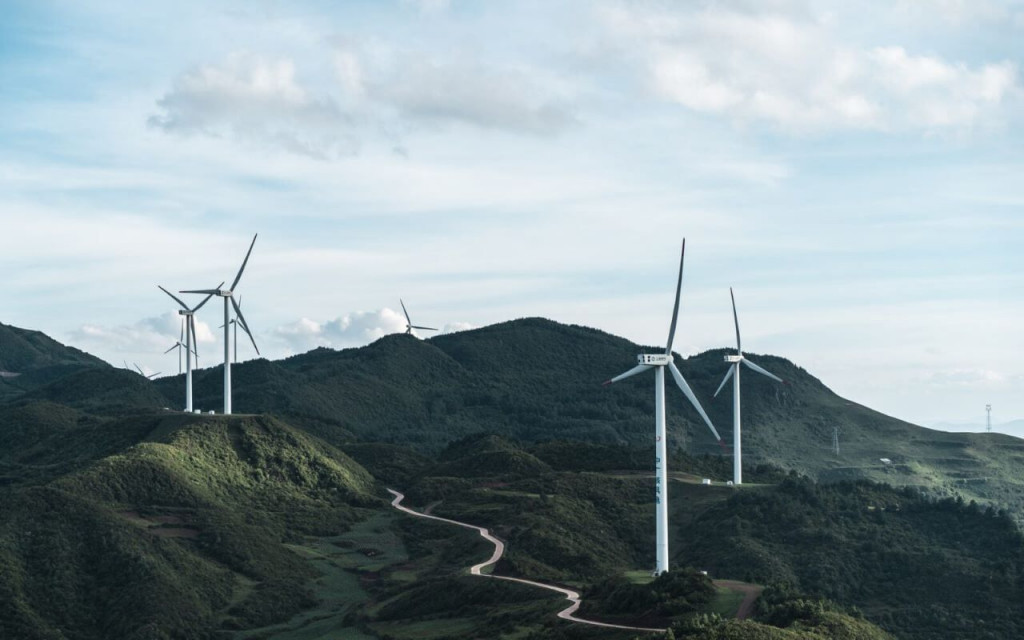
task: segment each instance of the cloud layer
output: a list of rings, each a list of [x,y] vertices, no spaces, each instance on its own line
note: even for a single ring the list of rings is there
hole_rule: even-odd
[[[374,311],[357,311],[323,322],[305,318],[280,326],[273,330],[273,338],[286,349],[288,353],[301,353],[317,347],[344,348],[362,346],[389,334],[405,332],[406,322],[403,312],[385,308]],[[450,333],[474,328],[471,324],[463,322],[445,324],[440,333]],[[435,332],[419,332],[424,338]]]
[[[616,51],[629,51],[652,93],[697,112],[727,116],[738,122],[769,122],[783,130],[804,132],[837,129],[867,129],[880,131],[970,129],[1001,119],[1005,105],[1019,93],[1016,64],[1008,60],[972,65],[931,54],[912,53],[901,45],[865,46],[844,42],[829,14],[820,16],[795,3],[781,3],[781,7],[752,10],[721,8],[636,11],[633,6],[605,9],[603,18]]]

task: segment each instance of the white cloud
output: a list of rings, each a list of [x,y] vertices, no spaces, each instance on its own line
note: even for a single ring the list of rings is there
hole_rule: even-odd
[[[475,325],[467,322],[456,322],[452,323],[448,323],[443,326],[440,333],[443,334],[447,334],[470,330],[477,328]]]
[[[528,135],[549,135],[559,133],[577,121],[568,106],[561,81],[548,79],[541,70],[431,55],[423,51],[400,49],[385,43],[360,44],[337,36],[316,50],[309,71],[315,71],[317,60],[328,63],[334,72],[327,81],[316,84],[316,92],[300,80],[301,72],[294,60],[284,57],[267,57],[245,52],[231,54],[220,64],[203,64],[178,76],[171,89],[157,101],[158,112],[147,119],[150,126],[170,134],[230,139],[236,142],[269,146],[318,159],[334,159],[355,154],[367,140],[382,136],[389,147],[406,148],[396,138],[413,130],[457,124]]]
[[[532,69],[503,68],[480,63],[428,58],[419,53],[408,53],[401,56],[391,72],[381,74],[367,85],[373,98],[398,110],[403,118],[416,122],[439,123],[462,123],[484,128],[540,135],[557,134],[576,123],[575,115],[538,79],[543,75]]]
[[[272,332],[275,339],[289,354],[301,353],[317,347],[344,348],[362,346],[389,334],[406,332],[406,320],[401,311],[384,308],[375,311],[357,311],[323,322],[304,317],[298,320],[276,327]],[[465,322],[446,323],[438,333],[444,334],[473,329],[475,325]],[[421,337],[434,334],[432,332],[417,332]]]
[[[630,51],[651,93],[698,112],[727,115],[738,122],[768,122],[785,130],[808,131],[831,129],[914,130],[971,129],[999,119],[1008,102],[1018,90],[1016,65],[1007,60],[974,65],[949,61],[937,55],[915,55],[896,45],[867,47],[844,43],[830,17],[812,15],[801,5],[756,11],[710,8],[702,10],[642,11],[633,6],[608,9],[602,13],[609,37],[619,42],[618,51]]]
[[[92,324],[85,324],[74,330],[70,334],[75,344],[87,350],[95,350],[102,354],[131,354],[149,352],[161,352],[172,346],[181,336],[181,317],[175,312],[168,312],[157,316],[144,318],[131,325],[107,326]],[[215,337],[209,325],[201,320],[196,320],[196,339],[201,344],[209,344],[215,342]],[[116,362],[117,358],[111,358]]]
[[[375,311],[361,311],[353,312],[325,322],[321,322],[306,318],[277,327],[273,332],[274,337],[292,353],[301,353],[320,346],[339,348],[359,346],[369,343],[385,335],[405,331],[406,325],[405,319],[402,313],[386,308]]]
[[[293,152],[318,158],[326,158],[351,154],[357,150],[357,143],[350,131],[350,119],[329,96],[315,97],[298,81],[294,62],[286,58],[271,59],[247,53],[234,53],[221,65],[203,65],[179,76],[171,90],[157,102],[162,113],[150,117],[149,124],[170,133],[189,135],[199,134],[217,137],[228,136],[241,141],[268,143]]]

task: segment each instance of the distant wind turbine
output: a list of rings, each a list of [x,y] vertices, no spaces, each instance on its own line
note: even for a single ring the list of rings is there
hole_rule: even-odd
[[[227,323],[233,327],[233,363],[237,363],[237,354],[238,350],[237,343],[237,337],[238,323],[237,318],[233,318]],[[238,308],[240,309],[242,305],[242,299],[239,295],[238,302]],[[217,328],[224,328],[224,325],[221,325]]]
[[[656,444],[655,467],[656,541],[656,575],[667,572],[669,568],[668,535],[668,497],[665,390],[665,368],[668,368],[677,384],[722,446],[721,438],[688,384],[674,363],[672,348],[678,316],[685,251],[685,238],[682,247],[675,300],[667,345],[664,354],[641,354],[637,356],[638,365],[603,384],[608,385],[653,368],[655,372],[655,402],[656,406],[655,425]]]
[[[740,389],[740,364],[744,365],[759,373],[779,382],[783,382],[783,380],[747,359],[742,352],[738,319],[733,291],[730,286],[730,295],[732,303],[737,344],[737,353],[733,355],[725,355],[725,361],[731,363],[720,385],[714,394],[715,398],[729,379],[733,377],[733,410],[734,414],[733,419],[734,428],[733,441],[734,463],[733,467],[734,473],[733,481],[736,486],[742,484],[741,418]]]
[[[157,287],[181,306],[177,313],[185,319],[185,342],[186,364],[185,381],[186,385],[185,411],[191,413],[193,409],[193,375],[192,356],[195,355],[198,364],[197,342],[195,330],[195,313],[208,302],[212,295],[207,295],[196,307],[189,307],[186,303],[166,289],[159,285]],[[179,371],[180,369],[180,349],[179,351]],[[178,345],[182,344],[179,339]]]
[[[220,288],[223,283],[214,289],[198,290],[184,290],[179,293],[215,295],[224,298],[224,415],[232,414],[231,398],[231,369],[230,321],[229,303],[233,308],[243,330],[249,337],[257,353],[260,353],[245,319],[233,295],[246,266],[258,235],[255,234],[248,251],[230,289],[226,290]]]
[[[413,332],[414,329],[428,330],[433,331],[438,331],[438,329],[423,326],[419,326],[413,325],[410,317],[403,302],[400,298],[400,304],[402,305],[403,311],[407,321],[406,331],[405,332],[406,334],[415,335]]]
[[[151,374],[146,374],[142,368],[136,363],[132,363],[139,374],[148,379],[151,380],[162,373],[158,372]]]
[[[178,351],[179,365],[179,376],[182,372],[182,349],[189,349],[189,347],[182,341],[185,340],[185,327],[186,323],[184,317],[182,317],[180,336],[177,342],[163,353],[166,354],[175,349]]]

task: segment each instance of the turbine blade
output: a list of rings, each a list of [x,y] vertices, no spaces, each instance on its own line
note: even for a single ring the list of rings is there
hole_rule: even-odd
[[[180,348],[180,343],[178,343],[168,349],[164,352],[162,353],[166,354],[173,350],[177,348]]]
[[[240,308],[233,297],[228,297],[236,313],[239,323],[238,323],[249,337],[258,355],[260,354],[258,347],[255,342],[254,338],[241,312]]]
[[[676,383],[703,419],[717,440],[721,441],[721,438],[710,419],[705,412],[688,384],[673,362],[670,362],[668,366]]]
[[[256,240],[258,234],[255,234],[251,244],[243,262],[230,288],[233,292],[240,279],[245,268]]]
[[[781,378],[769,372],[763,368],[753,363],[749,359],[744,358],[741,362],[753,370],[775,380],[779,382],[784,382]]]
[[[166,289],[159,285],[157,287],[173,299],[186,310],[190,310],[187,304],[186,304],[180,299],[174,295]]]
[[[141,369],[137,363],[133,363],[135,367],[141,375],[145,376],[146,375],[142,369]]]
[[[675,299],[672,318],[666,349],[666,355],[671,355],[672,351],[672,346],[676,329],[679,306],[680,302],[681,286],[683,274],[683,264],[685,253],[685,237],[683,240],[682,247]]]
[[[184,317],[181,318],[182,322],[180,324],[180,332],[178,344],[180,345],[184,339],[184,332],[185,326]]]
[[[730,365],[726,374],[717,390],[715,392],[713,397],[717,397],[718,393],[722,390],[726,383],[732,376],[734,372],[734,365]]]
[[[206,294],[213,295],[219,293],[219,291],[215,289],[205,289],[203,290],[179,290],[179,293],[200,294]]]
[[[420,326],[410,325],[411,328],[415,329],[428,330],[435,331],[439,331],[439,329],[430,327]]]
[[[732,287],[730,287],[730,296],[732,301],[732,305],[734,320],[737,342],[737,350],[738,354],[742,354],[740,334],[738,323],[738,318],[736,309],[735,300]]]
[[[649,369],[652,368],[651,365],[640,364],[625,372],[603,383],[604,386],[606,386],[637,374]]]
[[[206,297],[195,307],[191,310],[193,313],[197,311],[209,301],[212,296],[219,292],[220,287],[224,284],[223,282],[218,285],[218,289],[216,290],[209,291]]]
[[[192,348],[198,363],[198,349],[197,338],[195,330],[195,325],[194,316],[188,316],[189,322],[189,330],[192,336]]]
[[[158,372],[147,376],[146,375],[147,379],[151,380],[162,373],[163,372]]]
[[[407,324],[410,328],[411,326],[411,318],[410,318],[403,301],[400,298],[400,303],[402,307],[403,311],[404,314],[407,320]]]

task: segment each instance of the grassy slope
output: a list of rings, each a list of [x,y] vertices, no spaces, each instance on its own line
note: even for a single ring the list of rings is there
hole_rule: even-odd
[[[372,477],[346,455],[275,419],[260,417],[202,418],[178,414],[153,418],[148,432],[134,444],[47,483],[5,488],[0,534],[0,560],[14,579],[5,581],[0,601],[0,635],[7,637],[99,638],[114,637],[207,637],[218,627],[256,627],[288,617],[317,602],[309,586],[317,572],[281,543],[308,535],[334,535],[382,504]]]

